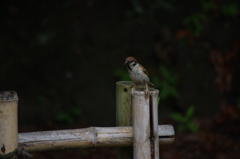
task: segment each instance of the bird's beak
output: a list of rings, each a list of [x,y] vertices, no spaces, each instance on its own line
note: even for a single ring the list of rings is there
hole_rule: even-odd
[[[128,64],[128,61],[125,61],[124,65]]]

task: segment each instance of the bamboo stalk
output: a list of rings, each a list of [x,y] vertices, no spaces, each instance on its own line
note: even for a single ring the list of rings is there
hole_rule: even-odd
[[[6,154],[15,150],[18,146],[18,125],[17,116],[18,98],[17,93],[14,91],[3,91],[5,92],[0,92],[0,154]]]
[[[134,85],[135,84],[131,81],[121,81],[116,83],[116,126],[132,126],[132,101],[131,103],[132,98],[131,94],[131,90]],[[116,153],[116,159],[124,159],[131,158],[133,155],[133,148],[131,147],[118,147]]]
[[[131,97],[131,89],[134,85],[134,83],[130,81],[121,81],[116,83],[116,125],[119,126],[132,126],[132,114]]]
[[[18,138],[19,146],[23,146],[26,151],[31,152],[37,152],[53,150],[59,150],[79,148],[85,148],[108,147],[125,147],[132,146],[133,142],[133,129],[130,125],[129,127],[103,127],[105,128],[97,127],[92,127],[80,129],[65,130],[51,131],[29,132],[25,133],[19,133]],[[172,144],[174,141],[173,134],[174,136],[174,130],[172,125],[158,125],[159,138],[160,136],[159,143],[162,144]]]
[[[151,155],[152,159],[159,159],[159,145],[158,128],[158,97],[159,91],[155,89],[156,90],[151,91],[150,94],[149,100],[150,112],[150,133],[151,151]]]
[[[159,150],[158,125],[158,121],[157,104],[158,90],[150,90],[149,92],[150,96],[146,97],[146,95],[144,91],[138,91],[134,90],[133,93],[132,105],[133,107],[133,145],[134,159],[158,159],[159,157]]]

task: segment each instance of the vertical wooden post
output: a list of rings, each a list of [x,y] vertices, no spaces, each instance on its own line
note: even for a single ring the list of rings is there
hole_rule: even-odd
[[[158,97],[159,91],[157,90],[155,90],[150,93],[151,95],[149,100],[150,100],[150,132],[150,140],[152,145],[151,146],[151,154],[153,159],[157,159],[161,158],[159,156],[159,140],[158,117]]]
[[[116,126],[132,126],[132,105],[131,89],[134,85],[134,83],[130,81],[121,81],[116,83]],[[133,148],[131,147],[120,147],[122,148],[117,148],[116,157],[116,159],[131,159],[133,155]]]
[[[140,91],[133,91],[133,97],[132,101],[133,111],[133,139],[134,159],[159,159],[159,147],[158,128],[157,130],[158,124],[158,111],[157,106],[158,90],[152,90],[150,91],[149,92],[150,96],[146,98],[145,93],[146,92]]]
[[[18,146],[18,122],[17,118],[18,106],[18,97],[16,92],[14,91],[3,91],[5,92],[0,92],[0,154],[6,154],[15,150]]]

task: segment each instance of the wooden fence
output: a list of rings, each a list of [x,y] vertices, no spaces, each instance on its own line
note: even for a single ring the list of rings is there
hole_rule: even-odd
[[[117,83],[116,88],[116,105],[117,127],[92,127],[79,129],[65,130],[18,133],[17,117],[18,101],[17,93],[13,91],[8,91],[0,92],[0,159],[19,154],[28,154],[24,151],[31,152],[39,152],[53,150],[61,150],[77,148],[86,148],[109,147],[117,147],[116,159],[128,159],[133,157],[135,159],[159,159],[159,144],[172,144],[174,141],[174,130],[172,125],[158,125],[158,105],[157,101],[158,95],[158,89],[150,90],[150,96],[146,97],[144,91],[134,91],[132,95],[131,94],[132,82],[122,81]]]

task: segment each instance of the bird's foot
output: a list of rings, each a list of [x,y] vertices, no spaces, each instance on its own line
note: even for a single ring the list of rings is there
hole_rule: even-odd
[[[143,91],[145,92],[145,98],[148,98],[149,96],[149,91],[147,90]]]
[[[146,84],[145,96],[146,100],[149,96],[149,91],[147,83]]]
[[[136,90],[135,85],[131,90],[131,94],[133,97],[133,91],[135,91]]]

